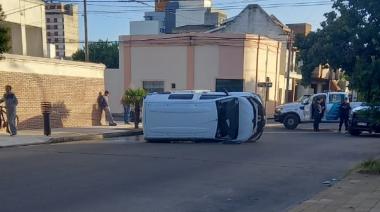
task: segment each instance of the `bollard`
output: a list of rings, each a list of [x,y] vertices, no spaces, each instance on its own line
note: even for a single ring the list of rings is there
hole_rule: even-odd
[[[44,133],[45,136],[50,136],[51,134],[50,116],[51,110],[51,103],[49,102],[41,102],[41,108],[43,117]]]

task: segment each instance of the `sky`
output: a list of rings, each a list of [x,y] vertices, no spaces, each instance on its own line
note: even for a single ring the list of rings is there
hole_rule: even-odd
[[[96,41],[100,39],[112,41],[117,41],[119,35],[125,35],[129,34],[129,21],[143,20],[144,11],[153,11],[154,7],[145,5],[128,2],[118,2],[114,0],[104,0],[102,1],[88,0],[88,21],[89,41]],[[286,24],[293,23],[308,23],[312,24],[314,30],[320,27],[320,23],[324,20],[323,14],[332,10],[331,8],[332,4],[330,0],[213,0],[213,7],[219,9],[224,9],[229,18],[236,15],[247,5],[256,3],[262,6],[267,13],[275,15],[279,20]],[[80,9],[80,35],[82,41],[84,39],[82,4],[79,3]],[[149,2],[148,4],[152,5],[154,4]]]

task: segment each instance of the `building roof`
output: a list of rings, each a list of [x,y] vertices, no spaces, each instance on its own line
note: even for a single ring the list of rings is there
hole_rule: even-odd
[[[216,26],[214,25],[207,25],[201,24],[199,25],[187,25],[174,28],[172,33],[176,34],[181,33],[199,32],[205,32],[209,30],[214,28]]]
[[[230,25],[234,24],[235,21],[244,13],[249,10],[255,9],[259,9],[264,14],[275,24],[280,27],[281,27],[282,30],[286,32],[290,32],[291,31],[289,27],[282,23],[278,18],[273,15],[269,15],[260,5],[256,4],[249,4],[237,15],[233,17],[227,19],[223,22],[221,26],[208,31],[209,32],[217,32],[225,28]]]

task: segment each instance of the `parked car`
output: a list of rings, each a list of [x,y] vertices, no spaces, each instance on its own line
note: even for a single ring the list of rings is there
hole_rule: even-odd
[[[325,109],[322,119],[322,122],[339,122],[339,109],[340,105],[345,98],[348,98],[348,94],[344,92],[329,92],[327,93],[320,93],[312,95],[306,95],[301,98],[297,102],[289,103],[276,107],[274,115],[274,121],[282,123],[288,129],[296,129],[299,124],[311,122],[313,120],[312,115],[312,103],[317,99],[324,99]],[[363,102],[351,102],[350,104],[352,108],[360,106]]]
[[[349,132],[351,135],[358,136],[364,131],[372,133],[380,133],[380,105],[365,105],[363,106],[357,107],[352,110],[350,115],[349,124]]]
[[[263,132],[265,124],[265,112],[260,98],[256,94],[241,92],[227,93],[203,91],[199,92],[186,91],[160,94],[152,94],[147,96],[144,101],[143,115],[144,136],[147,141],[174,140],[189,140],[193,141],[200,140],[206,140],[225,141],[239,143],[258,140]]]

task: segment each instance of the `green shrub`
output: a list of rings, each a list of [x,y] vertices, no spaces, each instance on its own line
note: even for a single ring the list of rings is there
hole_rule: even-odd
[[[358,170],[359,173],[372,174],[380,174],[380,160],[376,160],[370,159],[363,162],[359,165]]]

